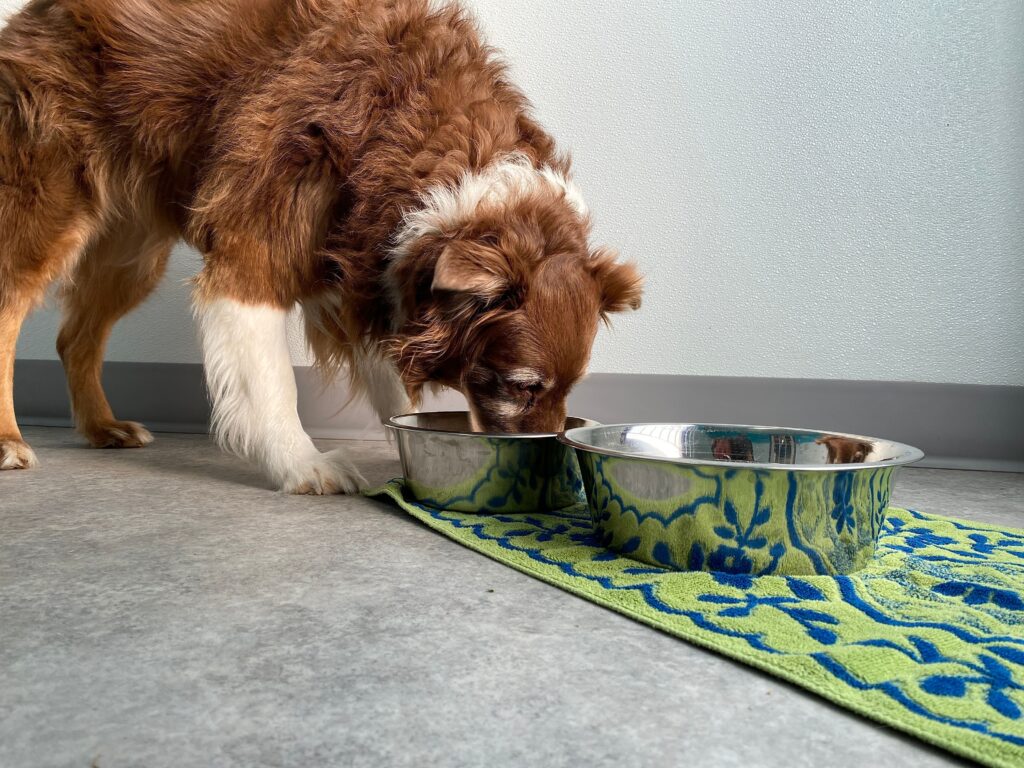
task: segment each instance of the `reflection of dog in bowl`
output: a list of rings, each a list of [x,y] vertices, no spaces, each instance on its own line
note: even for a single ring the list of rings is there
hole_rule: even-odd
[[[449,386],[467,396],[474,428],[500,432],[555,432],[564,425],[567,393],[584,373],[601,319],[641,304],[638,271],[589,241],[592,220],[565,157],[530,113],[529,104],[458,4],[411,0],[146,0],[33,0],[0,31],[0,470],[34,467],[36,460],[15,422],[12,387],[15,341],[23,320],[52,282],[66,276],[66,320],[58,339],[78,429],[96,447],[141,447],[153,439],[143,425],[114,418],[100,383],[104,346],[113,324],[155,290],[179,237],[200,251],[205,265],[196,281],[195,306],[219,443],[259,465],[275,486],[291,493],[355,491],[362,480],[341,449],[321,455],[300,424],[287,335],[288,311],[303,308],[306,339],[320,369],[333,374],[344,368],[383,420],[409,409],[426,386]]]
[[[730,461],[753,462],[754,458],[752,441],[746,437],[725,437],[713,439],[712,444],[712,453],[715,459],[721,461]]]
[[[826,448],[827,454],[826,464],[840,464],[863,463],[869,458],[873,447],[871,442],[840,436],[825,436],[815,440],[816,444],[822,445]]]

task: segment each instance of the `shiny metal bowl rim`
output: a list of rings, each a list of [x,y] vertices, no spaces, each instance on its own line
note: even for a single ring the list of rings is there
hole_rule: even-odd
[[[637,422],[639,423],[601,424],[571,429],[557,435],[559,441],[577,450],[602,455],[687,466],[715,466],[754,470],[761,469],[806,472],[842,472],[871,468],[903,466],[919,461],[926,455],[920,449],[894,441],[853,434],[802,428],[709,423],[667,422]],[[882,461],[834,464],[784,464],[780,463],[728,461],[709,459],[664,457],[599,447],[580,440],[579,433],[595,429],[623,429],[644,426],[679,427],[692,427],[755,432],[779,432],[789,434],[805,434],[848,438],[876,443],[885,443],[899,453],[896,458]]]
[[[399,420],[418,416],[467,414],[467,411],[434,411],[428,412],[408,413],[390,417],[384,425],[388,428],[398,431],[426,433],[449,436],[476,438],[515,439],[527,439],[532,440],[557,438],[564,433],[559,432],[545,433],[494,433],[453,431],[433,429],[402,424]],[[574,429],[588,429],[602,425],[598,422],[580,417],[569,417],[585,423],[584,425]]]

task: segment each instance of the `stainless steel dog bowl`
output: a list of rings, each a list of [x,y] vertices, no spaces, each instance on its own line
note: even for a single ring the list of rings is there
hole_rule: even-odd
[[[922,459],[922,452],[906,445],[865,437],[787,428],[693,424],[644,424],[587,427],[568,430],[559,440],[577,451],[595,531],[602,545],[639,561],[679,570],[703,570],[745,574],[847,574],[862,567],[871,559],[886,512],[896,467]]]
[[[518,512],[562,509],[585,502],[575,451],[559,443],[555,434],[488,434],[472,432],[469,414],[464,412],[434,412],[392,417],[387,424],[396,436],[407,487],[417,501],[435,508],[480,513]],[[570,417],[566,422],[566,428],[594,426],[596,422]]]

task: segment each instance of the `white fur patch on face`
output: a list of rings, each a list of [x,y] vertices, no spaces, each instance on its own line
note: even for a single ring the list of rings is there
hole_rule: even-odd
[[[561,193],[569,205],[584,219],[590,213],[577,186],[564,174],[550,167],[535,168],[527,156],[517,152],[509,155],[479,171],[466,172],[454,186],[441,185],[433,187],[422,195],[422,207],[406,214],[394,240],[391,259],[400,259],[407,253],[411,244],[421,237],[428,235],[439,235],[457,228],[470,221],[482,204],[505,204],[545,188]]]
[[[530,368],[520,368],[505,373],[501,376],[507,381],[514,384],[527,385],[533,385],[543,383],[544,377],[540,371]]]
[[[510,418],[518,416],[522,413],[522,408],[519,404],[512,402],[498,401],[490,404],[490,409],[496,414],[501,417]]]
[[[273,307],[247,305],[227,298],[198,303],[195,307],[203,351],[207,383],[213,403],[212,427],[220,446],[259,465],[274,483],[284,492],[320,494],[358,491],[364,481],[341,450],[321,455],[303,429],[297,411],[297,391],[288,348],[286,329],[287,311]]]

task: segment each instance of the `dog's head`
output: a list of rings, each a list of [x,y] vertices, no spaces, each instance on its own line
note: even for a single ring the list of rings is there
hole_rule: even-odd
[[[871,442],[842,436],[830,435],[818,438],[815,442],[826,447],[827,455],[826,463],[833,464],[863,463],[868,461],[873,449]]]
[[[567,395],[586,370],[600,318],[610,313],[640,306],[639,279],[633,266],[617,264],[610,253],[548,257],[518,273],[512,272],[495,280],[495,273],[485,266],[506,268],[522,252],[511,241],[503,247],[500,237],[496,245],[468,242],[448,248],[439,261],[434,280],[434,293],[446,293],[439,300],[466,316],[461,332],[464,336],[461,352],[441,377],[466,395],[476,428],[493,432],[558,432],[565,424]]]
[[[613,252],[588,246],[589,218],[575,189],[553,174],[535,182],[528,174],[539,174],[531,168],[517,187],[492,181],[490,192],[457,217],[448,212],[447,226],[422,227],[409,257],[419,260],[429,278],[419,280],[419,295],[406,297],[420,308],[400,344],[398,364],[407,385],[414,393],[428,383],[458,388],[468,399],[475,427],[488,432],[528,433],[561,431],[566,417],[566,399],[573,385],[584,375],[599,322],[613,313],[640,307],[641,277],[633,265],[618,262]],[[428,210],[436,209],[438,201],[428,201]]]

